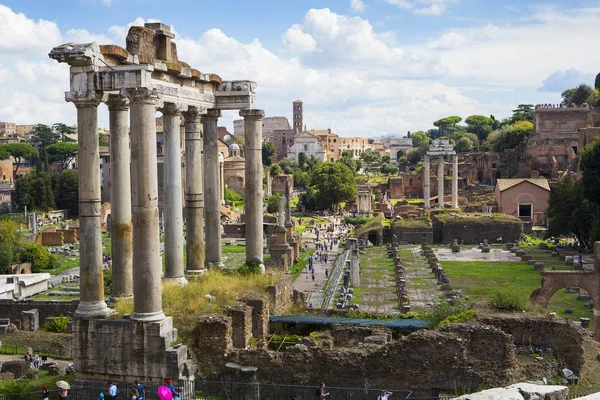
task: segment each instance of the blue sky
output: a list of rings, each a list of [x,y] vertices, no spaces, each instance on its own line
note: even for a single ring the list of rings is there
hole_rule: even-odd
[[[600,1],[539,2],[527,1],[423,0],[340,0],[234,1],[92,0],[14,1],[0,1],[0,31],[5,39],[0,46],[0,119],[21,123],[75,122],[75,108],[64,102],[63,94],[68,88],[68,69],[48,59],[47,54],[52,47],[65,42],[123,43],[128,27],[151,20],[159,20],[175,28],[180,58],[203,72],[214,72],[226,79],[248,78],[258,81],[257,100],[268,116],[282,115],[291,118],[291,101],[299,97],[305,102],[305,120],[309,128],[331,128],[342,136],[374,136],[431,128],[433,120],[449,115],[493,114],[505,118],[518,103],[558,103],[562,90],[582,82],[593,84],[593,78],[600,70],[600,55],[592,48],[593,40],[600,32]],[[231,128],[235,113],[226,113],[221,122]],[[100,123],[106,126],[106,111],[101,111]]]

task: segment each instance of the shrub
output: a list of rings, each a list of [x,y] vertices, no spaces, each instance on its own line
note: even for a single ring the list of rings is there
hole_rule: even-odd
[[[258,274],[262,273],[262,268],[261,270],[260,262],[256,261],[247,261],[241,266],[237,268],[236,268],[235,272],[242,275],[251,275]]]
[[[68,316],[61,315],[59,317],[53,318],[49,320],[45,325],[44,323],[43,329],[48,332],[59,333],[65,333],[67,329],[67,326],[70,320]]]
[[[439,326],[442,326],[446,324],[453,323],[460,323],[468,321],[476,317],[476,312],[470,309],[468,309],[456,314],[454,314],[449,316],[440,322]]]
[[[278,212],[279,206],[279,198],[282,196],[278,194],[275,194],[267,196],[266,201],[267,199],[267,213],[273,214]]]
[[[269,337],[268,342],[268,348],[272,350],[284,350],[285,348],[293,346],[299,342],[303,337],[296,335],[291,335],[283,336],[276,334],[274,334]]]
[[[43,245],[37,243],[33,243],[24,247],[24,248],[20,255],[21,262],[32,262],[32,272],[36,273],[42,270],[53,269],[59,267],[59,262],[57,256],[49,252]]]
[[[497,290],[489,301],[489,305],[499,310],[516,311],[520,311],[528,309],[529,304],[525,296],[514,291],[504,290]]]
[[[357,218],[347,217],[345,218],[345,222],[354,226],[362,225],[367,223],[373,219],[371,218],[363,216],[361,217],[355,217]]]
[[[225,201],[229,203],[234,202],[239,202],[243,201],[243,196],[242,196],[232,189],[228,188],[225,188],[224,193],[224,197]]]
[[[442,325],[445,320],[448,320],[452,317],[456,316],[454,319],[458,321],[450,321],[453,322],[462,322],[457,320],[461,317],[457,317],[465,311],[469,311],[463,303],[459,303],[454,305],[450,305],[446,300],[442,300],[436,304],[433,311],[425,315],[425,320],[427,320],[429,327],[433,329],[437,328]],[[466,316],[469,314],[465,314],[465,318]]]

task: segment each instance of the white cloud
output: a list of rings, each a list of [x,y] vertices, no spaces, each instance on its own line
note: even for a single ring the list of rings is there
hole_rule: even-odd
[[[447,3],[453,0],[384,0],[390,4],[395,5],[402,9],[411,10],[413,14],[418,15],[436,15],[436,16],[444,14],[447,10]]]
[[[313,51],[317,49],[317,44],[313,37],[309,34],[303,32],[298,24],[294,24],[293,26],[289,28],[283,36],[282,39],[283,46],[285,50],[294,53],[300,53]]]
[[[537,91],[550,92],[563,92],[564,90],[578,86],[583,83],[593,86],[595,77],[593,73],[587,73],[574,69],[570,69],[565,71],[557,71],[548,76],[543,82],[542,86]]]
[[[54,22],[43,20],[35,21],[28,18],[22,13],[16,14],[9,8],[0,4],[0,34],[3,38],[0,42],[0,54],[6,54],[27,53],[34,52],[38,54],[47,50],[47,43],[52,42],[59,42],[61,37],[60,31]]]
[[[357,13],[361,13],[365,11],[366,6],[363,0],[350,0],[350,8],[352,12]]]
[[[416,8],[413,12],[414,14],[421,15],[441,15],[445,13],[446,9],[446,5],[442,3],[433,3],[429,5],[430,6],[420,8]]]
[[[407,0],[384,0],[386,1],[390,4],[395,5],[403,9],[409,9],[413,8],[414,4],[411,2]]]

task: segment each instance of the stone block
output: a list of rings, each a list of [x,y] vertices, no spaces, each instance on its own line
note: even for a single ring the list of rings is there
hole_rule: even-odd
[[[536,260],[531,259],[527,260],[527,262],[529,265],[533,265],[537,262],[539,261]]]
[[[39,313],[37,309],[31,309],[33,310],[21,311],[21,329],[24,331],[37,331],[39,327]]]
[[[231,318],[232,322],[232,341],[234,348],[244,349],[248,347],[249,340],[252,336],[252,308],[245,304],[240,303],[227,308],[226,311],[227,316]]]
[[[508,390],[514,389],[518,390],[525,399],[531,400],[535,399],[544,400],[566,400],[568,396],[568,389],[566,386],[550,385],[540,385],[529,383],[520,383],[511,385],[506,388]]]
[[[542,271],[544,269],[545,265],[543,262],[537,261],[533,264],[535,270],[540,271]]]
[[[0,373],[12,373],[15,379],[20,379],[24,377],[26,373],[31,369],[28,362],[22,361],[6,361],[2,363],[2,368],[0,369]]]
[[[518,257],[524,257],[522,256],[526,255],[526,251],[522,249],[518,249],[515,251],[515,255]]]
[[[532,259],[532,256],[530,255],[524,255],[522,256],[521,257],[522,261],[528,261]]]
[[[364,338],[364,342],[372,344],[383,345],[387,344],[387,335],[371,335],[373,336],[368,336]]]
[[[525,400],[525,399],[518,389],[493,388],[479,392],[465,395],[456,398],[455,400]]]
[[[246,304],[252,308],[252,334],[254,338],[260,341],[265,339],[268,332],[269,308],[269,300],[265,297],[260,297],[247,297],[239,300],[241,302]]]

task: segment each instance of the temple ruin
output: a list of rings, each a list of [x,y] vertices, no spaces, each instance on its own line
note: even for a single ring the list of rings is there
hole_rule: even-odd
[[[183,282],[188,276],[202,273],[206,267],[222,264],[220,224],[221,195],[218,184],[219,170],[217,122],[222,110],[239,110],[243,118],[246,144],[245,157],[246,260],[263,264],[263,196],[261,151],[263,110],[255,109],[255,83],[250,81],[223,81],[218,75],[203,73],[178,59],[176,43],[170,27],[161,23],[148,23],[143,27],[131,26],[126,39],[126,50],[116,45],[66,44],[53,48],[49,57],[70,66],[70,89],[64,97],[77,107],[79,175],[81,301],[74,315],[75,365],[81,379],[105,379],[150,381],[170,377],[193,376],[193,369],[186,360],[187,348],[182,345],[173,346],[177,336],[171,318],[164,315],[161,301],[162,269],[159,232],[157,157],[155,113],[161,111],[164,119],[165,257],[165,279]],[[105,319],[112,313],[105,302],[102,263],[100,174],[97,112],[101,102],[109,108],[111,173],[113,275],[114,297],[133,297],[134,313],[124,319]],[[182,117],[185,125],[185,188],[182,188],[180,126]],[[187,260],[183,259],[183,210],[185,206]]]
[[[430,203],[431,198],[430,193],[430,157],[434,156],[438,158],[438,171],[437,175],[438,181],[438,208],[444,209],[444,156],[451,156],[453,161],[452,178],[452,202],[451,206],[454,210],[458,208],[458,159],[453,147],[448,140],[434,140],[427,153],[424,160],[424,207],[426,210],[431,208]]]

